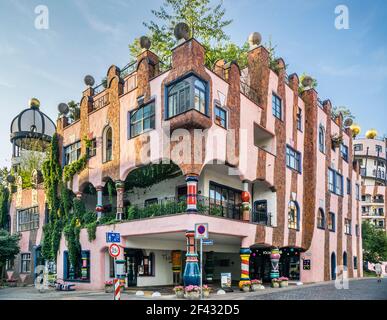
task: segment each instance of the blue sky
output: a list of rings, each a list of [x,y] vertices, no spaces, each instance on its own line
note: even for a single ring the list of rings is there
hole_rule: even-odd
[[[1,139],[0,156],[0,166],[10,165],[11,147],[9,140],[9,125],[14,116],[27,107],[28,99],[35,96],[41,100],[41,110],[56,120],[58,103],[73,100],[79,101],[84,88],[83,77],[91,73],[98,81],[104,77],[110,65],[124,66],[129,60],[128,44],[135,38],[144,34],[146,30],[142,23],[151,19],[151,9],[162,5],[162,0],[37,0],[0,0],[0,94],[1,100],[0,135]],[[387,1],[383,0],[255,0],[224,0],[227,16],[234,21],[226,30],[234,42],[242,44],[252,31],[259,31],[266,43],[270,37],[277,46],[277,55],[283,57],[288,65],[288,73],[308,73],[318,80],[318,92],[322,99],[330,98],[334,105],[344,105],[349,107],[355,115],[363,133],[370,128],[376,128],[381,136],[387,131],[384,124],[387,116],[387,104],[384,92],[387,88]],[[336,16],[334,10],[341,3],[349,8],[350,30],[336,30],[334,23]],[[36,15],[34,11],[36,6],[43,4],[49,8],[49,30],[37,30],[34,26]]]

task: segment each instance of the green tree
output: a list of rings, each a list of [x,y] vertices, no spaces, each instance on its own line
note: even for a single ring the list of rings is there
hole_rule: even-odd
[[[339,115],[340,112],[342,114],[344,119],[350,118],[350,119],[354,120],[355,118],[355,117],[352,113],[348,107],[344,106],[336,106],[332,108],[332,114],[335,118],[336,117]]]
[[[375,263],[379,261],[387,261],[387,234],[383,229],[379,229],[367,221],[362,223],[363,256],[363,260],[368,262]]]
[[[171,50],[176,43],[174,35],[174,28],[178,22],[186,22],[190,28],[191,36],[201,41],[206,50],[206,65],[211,68],[217,59],[221,58],[230,61],[235,60],[242,64],[246,61],[245,54],[246,44],[241,47],[231,42],[229,36],[225,33],[224,28],[230,25],[232,21],[225,18],[225,10],[222,2],[214,6],[210,6],[210,0],[165,0],[162,6],[157,10],[152,10],[152,13],[156,19],[149,22],[144,22],[144,26],[148,29],[148,36],[152,43],[152,51],[156,53],[161,59],[171,54]],[[131,56],[136,57],[141,51],[138,38],[133,43],[129,45]]]
[[[20,251],[19,245],[20,235],[18,234],[11,235],[8,231],[0,229],[0,278],[4,278],[5,265],[7,260],[13,260],[15,257]]]
[[[7,216],[9,213],[9,196],[10,196],[8,188],[1,185],[0,186],[0,229],[5,229],[7,226]]]
[[[79,103],[76,103],[76,102],[72,100],[68,102],[68,104],[69,110],[68,117],[72,123],[73,122],[76,121],[80,119],[80,107]]]

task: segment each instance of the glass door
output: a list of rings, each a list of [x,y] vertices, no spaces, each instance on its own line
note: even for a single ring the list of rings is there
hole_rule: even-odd
[[[134,255],[127,255],[126,258],[127,275],[128,279],[128,287],[133,286],[137,286],[137,267]]]

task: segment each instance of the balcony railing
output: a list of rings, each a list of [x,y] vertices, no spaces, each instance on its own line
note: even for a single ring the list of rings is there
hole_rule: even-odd
[[[247,84],[241,81],[240,86],[240,91],[251,100],[257,104],[258,105],[260,104],[260,100],[257,92]]]
[[[272,217],[271,213],[263,212],[259,212],[253,211],[252,213],[252,217],[251,222],[267,226],[272,226]]]
[[[126,220],[132,220],[143,219],[168,215],[180,214],[186,212],[187,205],[185,197],[176,198],[174,197],[161,199],[156,202],[145,205],[138,205],[130,206],[126,211]],[[239,205],[220,205],[213,203],[214,200],[202,196],[198,196],[197,206],[198,214],[200,214],[221,217],[237,220],[242,220],[241,209]]]
[[[109,104],[109,93],[107,93],[94,100],[93,107],[93,111],[101,108]]]
[[[125,78],[136,70],[137,64],[137,62],[135,61],[133,61],[129,63],[120,71],[120,76],[123,80]]]

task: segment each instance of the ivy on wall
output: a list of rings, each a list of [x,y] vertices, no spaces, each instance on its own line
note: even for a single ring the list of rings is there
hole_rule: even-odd
[[[9,189],[3,186],[0,186],[0,229],[5,229],[7,226],[7,216],[9,213],[9,200],[10,198]]]
[[[75,173],[79,172],[85,168],[87,163],[87,158],[85,155],[79,160],[71,165],[65,167],[63,171],[60,166],[59,159],[59,148],[57,135],[54,134],[48,155],[48,159],[44,162],[42,168],[47,201],[49,210],[49,217],[48,222],[43,228],[43,233],[42,254],[45,259],[52,261],[56,260],[62,234],[63,233],[67,242],[70,262],[75,268],[80,268],[79,263],[81,252],[81,245],[79,239],[80,231],[82,227],[87,227],[90,241],[95,240],[97,218],[95,212],[87,212],[83,202],[75,197],[71,190],[65,187],[63,180],[67,181],[71,179]]]

